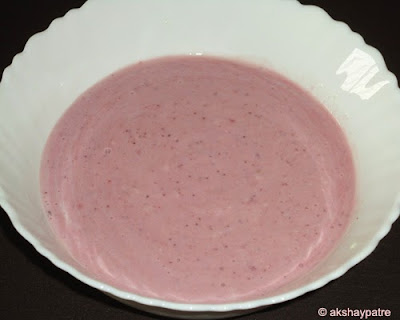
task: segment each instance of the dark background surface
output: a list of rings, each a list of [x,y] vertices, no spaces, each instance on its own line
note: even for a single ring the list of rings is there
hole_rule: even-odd
[[[48,260],[37,253],[34,248],[17,233],[4,211],[0,207],[0,319],[89,319],[131,319],[161,319],[161,317],[150,315],[125,306],[89,287],[55,267]],[[399,270],[400,258],[400,225],[398,221],[372,254],[366,259],[343,276],[324,287],[294,300],[265,309],[259,312],[237,318],[250,320],[265,319],[318,319],[317,310],[321,307],[332,308],[390,309],[392,313],[391,319],[400,319],[400,274]],[[396,6],[396,1],[301,0],[302,4],[315,4],[325,9],[334,19],[343,21],[349,24],[353,31],[360,33],[368,43],[381,51],[389,69],[400,79],[400,11]],[[0,72],[11,63],[13,56],[23,50],[24,45],[31,35],[46,29],[52,20],[65,14],[69,9],[81,6],[84,0],[16,1],[7,5],[0,4]]]

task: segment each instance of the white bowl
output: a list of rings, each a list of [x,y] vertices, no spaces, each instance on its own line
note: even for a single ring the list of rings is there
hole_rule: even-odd
[[[343,23],[335,22],[321,9],[311,6],[303,6],[296,1],[272,0],[204,0],[200,1],[158,0],[89,0],[82,8],[70,11],[64,18],[55,20],[46,31],[31,37],[23,52],[15,57],[11,66],[5,69],[0,87],[0,204],[6,211],[16,229],[43,255],[59,267],[85,283],[129,304],[151,312],[187,318],[226,317],[292,299],[317,288],[340,276],[371,253],[399,215],[400,203],[400,151],[398,138],[400,134],[400,91],[395,77],[387,69],[380,53],[366,44],[360,36],[354,33]],[[58,119],[79,94],[103,77],[120,68],[138,61],[155,57],[176,54],[213,55],[237,58],[260,64],[277,71],[301,85],[323,103],[340,123],[347,136],[353,151],[357,173],[357,199],[354,219],[335,250],[309,274],[281,288],[263,299],[225,304],[196,304],[176,303],[149,298],[123,291],[94,279],[70,257],[64,248],[55,238],[48,225],[42,208],[39,190],[39,168],[42,150],[52,128]]]

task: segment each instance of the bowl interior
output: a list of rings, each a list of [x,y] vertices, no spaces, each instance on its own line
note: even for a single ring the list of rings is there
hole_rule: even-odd
[[[5,70],[0,87],[0,163],[2,170],[0,181],[0,202],[19,232],[55,264],[88,284],[124,299],[181,310],[223,310],[254,307],[286,300],[323,285],[328,281],[339,276],[370,253],[389,230],[399,211],[400,169],[400,150],[398,146],[400,110],[400,96],[395,77],[389,73],[379,52],[365,44],[361,37],[351,32],[345,24],[333,22],[320,8],[299,5],[296,1],[263,0],[251,1],[238,0],[204,1],[119,1],[90,0],[80,10],[72,10],[64,18],[56,20],[46,32],[36,35],[29,40],[23,53],[15,57],[12,66]],[[41,154],[48,135],[58,119],[79,94],[103,77],[120,68],[144,59],[176,54],[209,55],[237,58],[262,65],[277,71],[299,84],[322,102],[339,122],[346,134],[353,151],[357,174],[357,202],[353,221],[335,251],[308,275],[279,289],[274,295],[256,302],[218,306],[190,306],[159,301],[120,291],[92,278],[67,253],[64,247],[55,238],[48,225],[42,208],[39,190],[39,173]]]

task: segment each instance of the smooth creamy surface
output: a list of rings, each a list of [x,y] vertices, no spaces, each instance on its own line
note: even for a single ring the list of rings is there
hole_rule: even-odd
[[[297,86],[275,73],[237,62],[203,57],[170,57],[140,63],[116,72],[84,93],[65,113],[52,132],[43,155],[41,173],[43,202],[52,228],[74,258],[95,277],[118,288],[147,296],[174,301],[205,303],[227,302],[264,297],[275,289],[307,272],[329,253],[343,233],[349,221],[355,193],[355,175],[350,148],[339,126],[323,106]]]

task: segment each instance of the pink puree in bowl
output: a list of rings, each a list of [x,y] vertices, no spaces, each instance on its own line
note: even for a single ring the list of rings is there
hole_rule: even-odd
[[[353,207],[355,190],[355,172],[350,148],[339,126],[325,108],[310,95],[288,80],[273,72],[238,62],[215,58],[195,57],[169,57],[139,63],[112,74],[81,95],[60,119],[50,136],[43,154],[41,173],[41,185],[44,205],[51,227],[73,257],[94,277],[118,288],[145,296],[180,302],[201,303],[229,302],[265,297],[275,289],[308,272],[332,250],[348,225]]]

